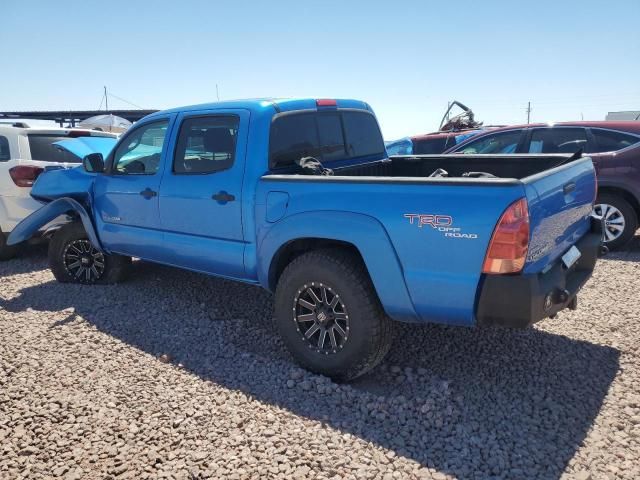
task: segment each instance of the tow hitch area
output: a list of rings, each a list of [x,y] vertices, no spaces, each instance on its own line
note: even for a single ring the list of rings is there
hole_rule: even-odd
[[[565,308],[571,310],[577,310],[578,306],[578,298],[576,294],[570,301],[566,306]],[[549,316],[550,319],[553,319],[557,317],[557,313],[561,312],[559,311]],[[564,302],[565,300],[566,302],[566,296],[565,298]]]
[[[480,295],[476,317],[480,325],[499,325],[519,328],[526,327],[545,318],[554,318],[557,313],[566,309],[577,309],[576,295],[592,274],[598,255],[602,253],[601,233],[597,229],[597,225],[595,230],[586,235],[575,244],[575,251],[553,265],[547,272],[519,275],[485,275]]]
[[[573,298],[566,307],[570,309],[571,310],[577,310],[578,306],[578,297],[577,295],[573,297]]]

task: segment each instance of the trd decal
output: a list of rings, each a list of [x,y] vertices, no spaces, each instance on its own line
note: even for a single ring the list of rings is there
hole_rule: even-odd
[[[404,218],[405,217],[409,219],[410,224],[414,224],[414,219],[420,229],[425,225],[431,226],[432,228],[445,227],[452,225],[453,221],[452,217],[445,215],[419,214],[404,214]]]
[[[459,227],[453,227],[453,217],[446,215],[422,214],[407,213],[402,216],[408,219],[411,225],[416,225],[420,228],[427,225],[441,233],[446,237],[451,238],[456,238],[477,239],[479,235],[472,233],[463,233]]]

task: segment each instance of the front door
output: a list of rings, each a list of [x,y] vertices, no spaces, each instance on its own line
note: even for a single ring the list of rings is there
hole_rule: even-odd
[[[106,249],[113,252],[153,260],[159,258],[163,240],[158,207],[158,196],[165,158],[167,154],[166,141],[172,118],[167,117],[146,122],[129,131],[113,152],[106,173],[98,176],[95,183],[95,200],[96,220],[101,240]]]
[[[242,187],[249,118],[249,112],[244,110],[218,110],[213,111],[182,114],[177,118],[178,133],[170,149],[173,153],[172,161],[168,162],[163,177],[159,196],[160,219],[164,231],[165,245],[174,265],[223,276],[237,278],[245,278],[243,259],[245,242],[242,226]]]

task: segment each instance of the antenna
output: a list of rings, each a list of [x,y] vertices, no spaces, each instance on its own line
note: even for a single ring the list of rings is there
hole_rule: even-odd
[[[528,103],[528,105],[526,110],[527,116],[527,124],[531,123],[530,122],[531,104],[530,100]]]

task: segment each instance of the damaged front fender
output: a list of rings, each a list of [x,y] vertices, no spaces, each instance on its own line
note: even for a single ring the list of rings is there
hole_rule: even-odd
[[[55,200],[36,211],[20,222],[12,231],[7,240],[7,245],[14,245],[27,240],[40,230],[45,225],[59,216],[71,212],[75,212],[80,218],[87,234],[88,238],[95,248],[102,252],[103,250],[98,238],[90,215],[82,204],[72,198],[64,197]]]

